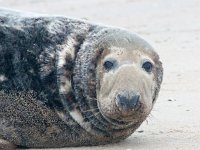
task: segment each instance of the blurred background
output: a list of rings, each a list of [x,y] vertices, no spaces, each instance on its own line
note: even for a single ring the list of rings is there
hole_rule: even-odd
[[[187,150],[200,149],[200,64],[200,0],[86,0],[4,0],[0,0],[0,7],[4,7],[21,10],[56,15],[62,15],[82,19],[86,19],[92,22],[109,25],[122,27],[137,33],[146,39],[156,50],[159,54],[163,63],[164,69],[164,78],[160,94],[156,104],[151,114],[139,129],[129,138],[121,143],[103,146],[91,147],[83,147],[78,149],[123,149],[130,150],[134,149],[141,150],[158,150],[163,149],[170,150],[174,149]],[[79,148],[71,148],[75,149]]]

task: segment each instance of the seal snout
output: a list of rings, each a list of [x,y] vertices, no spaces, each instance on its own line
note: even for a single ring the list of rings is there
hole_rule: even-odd
[[[133,92],[125,92],[121,94],[118,94],[116,97],[116,104],[122,114],[127,115],[129,115],[138,108],[140,101],[140,96],[141,98],[140,94],[136,94]]]

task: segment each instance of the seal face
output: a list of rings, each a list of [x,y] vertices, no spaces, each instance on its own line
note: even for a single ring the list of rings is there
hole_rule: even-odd
[[[0,138],[15,145],[29,147],[58,147],[73,146],[96,145],[117,142],[127,137],[133,133],[147,117],[152,109],[158,94],[162,80],[163,71],[161,62],[158,55],[148,43],[138,36],[128,31],[118,28],[97,25],[80,20],[58,17],[34,15],[27,15],[23,13],[10,11],[1,9],[0,14],[0,105]]]
[[[135,121],[136,122],[141,120],[141,118],[145,119],[150,112],[155,102],[155,97],[157,93],[155,92],[158,87],[160,81],[159,81],[157,73],[160,68],[160,63],[158,59],[158,55],[153,51],[152,47],[143,40],[137,36],[123,31],[119,31],[105,40],[109,42],[105,48],[105,50],[99,62],[98,71],[100,78],[99,87],[100,87],[99,91],[97,95],[98,102],[101,112],[109,119],[119,120],[132,123]]]

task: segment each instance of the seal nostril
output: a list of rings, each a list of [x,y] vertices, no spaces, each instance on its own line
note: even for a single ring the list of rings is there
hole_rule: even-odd
[[[117,106],[122,109],[127,109],[128,104],[126,103],[128,102],[126,97],[122,95],[118,94],[120,95],[117,95],[116,102]]]
[[[140,97],[140,95],[135,95],[128,98],[126,96],[122,95],[118,94],[120,95],[117,95],[116,99],[116,103],[117,107],[118,107],[123,110],[128,110],[136,108],[138,105]]]
[[[130,99],[130,100],[129,104],[130,108],[135,108],[138,104],[140,97],[140,95],[136,95],[134,96]]]
[[[127,98],[126,97],[119,94],[118,96],[117,94],[116,102],[117,106],[121,108],[124,108],[124,110],[127,106]]]

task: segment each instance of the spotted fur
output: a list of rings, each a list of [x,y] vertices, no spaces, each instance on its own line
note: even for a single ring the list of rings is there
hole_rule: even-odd
[[[116,28],[98,25],[79,20],[56,16],[42,16],[35,14],[28,14],[2,9],[0,9],[0,105],[0,138],[18,146],[39,148],[43,147],[58,147],[73,146],[96,145],[117,142],[127,137],[131,134],[138,128],[145,118],[141,118],[140,121],[128,124],[126,122],[108,119],[102,114],[97,102],[96,92],[99,88],[99,80],[100,76],[95,72],[100,58],[107,47],[115,47],[107,37],[109,37],[116,33],[123,36],[127,34],[125,30]],[[160,71],[160,75],[157,79],[157,87],[154,98],[155,100],[158,93],[162,79],[162,71]],[[160,62],[158,62],[157,71],[159,71]],[[115,46],[120,47],[120,45]]]

